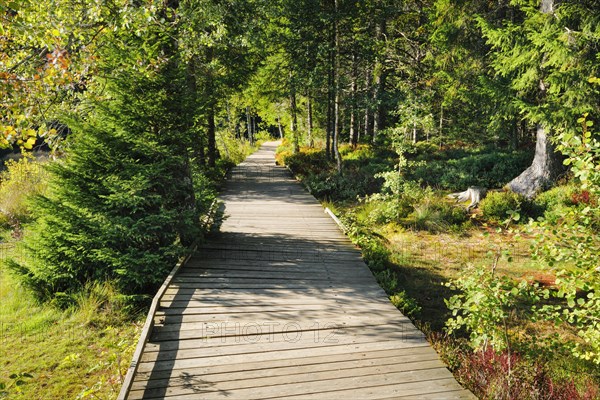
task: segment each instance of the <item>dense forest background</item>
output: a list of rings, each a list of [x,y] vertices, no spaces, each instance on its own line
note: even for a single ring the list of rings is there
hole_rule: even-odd
[[[26,331],[64,318],[63,310],[88,310],[81,318],[93,338],[99,327],[118,326],[106,339],[135,331],[126,325],[154,292],[179,257],[205,233],[200,221],[210,210],[225,172],[266,138],[283,138],[277,161],[290,167],[313,193],[340,213],[379,281],[395,304],[416,321],[445,352],[446,360],[478,396],[494,398],[542,398],[550,385],[565,398],[598,396],[600,350],[599,245],[600,148],[594,126],[600,112],[600,2],[592,0],[401,1],[391,0],[162,0],[50,1],[11,0],[0,2],[0,150],[3,170],[0,174],[1,278],[2,315],[7,321],[33,306],[43,316]],[[477,255],[434,275],[399,258],[394,240],[401,236],[410,242],[429,243],[450,234],[454,244],[476,236],[480,247],[494,240],[511,244],[524,236],[528,261],[498,268],[499,259],[513,259],[509,251],[494,251],[490,259]],[[80,396],[114,392],[122,364],[114,359],[98,368],[110,377],[94,383],[95,373],[88,374]],[[467,212],[446,199],[446,194],[472,186],[492,191],[477,209]],[[0,397],[13,393],[31,379],[44,381],[20,364],[17,372],[0,376]],[[492,365],[483,377],[472,374],[486,364]],[[448,331],[466,342],[448,342]],[[122,342],[115,351],[131,351],[131,346]],[[432,289],[437,299],[423,295]],[[532,344],[527,335],[540,337]]]

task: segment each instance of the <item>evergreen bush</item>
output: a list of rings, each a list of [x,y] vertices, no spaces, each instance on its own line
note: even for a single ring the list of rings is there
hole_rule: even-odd
[[[66,157],[48,168],[51,175],[49,193],[35,199],[33,213],[39,217],[26,233],[22,246],[26,251],[23,259],[13,260],[8,265],[21,276],[24,283],[41,299],[58,299],[67,306],[75,294],[91,282],[114,281],[119,291],[130,296],[153,293],[191,242],[199,235],[199,211],[196,202],[202,188],[194,190],[186,134],[185,89],[176,59],[140,73],[134,63],[122,64],[119,57],[151,57],[154,49],[133,46],[114,55],[112,76],[106,81],[107,95],[102,103],[94,103],[93,111],[85,121],[70,121],[74,136]]]

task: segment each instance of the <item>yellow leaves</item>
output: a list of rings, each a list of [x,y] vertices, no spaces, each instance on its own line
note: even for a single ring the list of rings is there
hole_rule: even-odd
[[[11,126],[4,126],[0,125],[0,148],[5,148],[10,147],[10,144],[9,139],[12,135],[11,134],[14,130],[15,129]]]
[[[24,148],[30,150],[32,149],[36,142],[36,138],[34,137],[32,137],[28,139],[27,140],[23,145]]]
[[[8,148],[14,143],[23,148],[31,151],[37,140],[37,132],[33,129],[29,128],[25,128],[21,129],[17,127],[10,125],[0,125],[0,148]]]

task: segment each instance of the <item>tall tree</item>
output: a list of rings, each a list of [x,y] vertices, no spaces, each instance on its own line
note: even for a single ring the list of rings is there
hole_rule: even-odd
[[[563,1],[557,4],[552,0],[543,0],[539,6],[529,1],[516,1],[516,11],[523,15],[522,21],[505,20],[499,22],[480,19],[479,23],[488,42],[492,47],[492,65],[497,75],[509,79],[511,87],[518,95],[514,100],[523,118],[536,126],[536,153],[532,166],[508,184],[512,190],[530,197],[551,184],[561,172],[561,161],[552,142],[552,138],[557,130],[574,130],[578,115],[587,112],[598,112],[599,97],[598,92],[588,81],[589,76],[597,76],[599,67],[595,55],[598,51],[597,33],[593,27],[597,26],[599,17],[594,8],[598,5],[593,1]]]

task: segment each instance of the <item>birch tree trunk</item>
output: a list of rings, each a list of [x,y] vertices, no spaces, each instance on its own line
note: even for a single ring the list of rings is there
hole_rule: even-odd
[[[357,58],[355,52],[352,55],[352,63],[351,86],[351,96],[350,113],[349,136],[349,145],[356,146],[358,142],[358,131],[356,114],[357,112],[356,108],[357,86]]]

